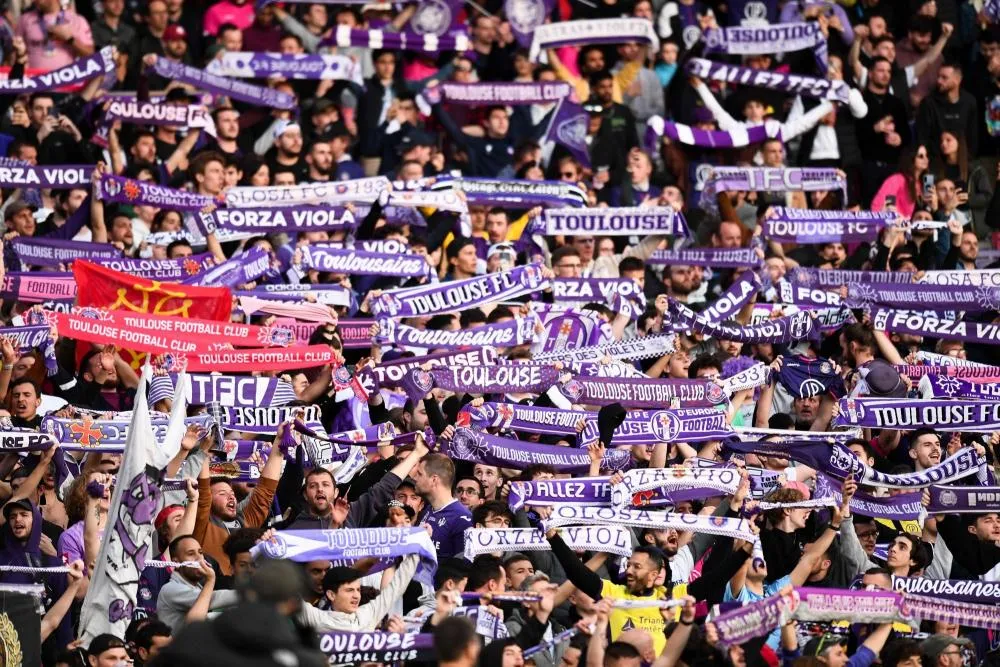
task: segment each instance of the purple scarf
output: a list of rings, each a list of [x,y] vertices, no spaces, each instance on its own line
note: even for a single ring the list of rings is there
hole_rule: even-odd
[[[787,274],[786,279],[792,284],[797,286],[823,288],[837,288],[854,283],[901,284],[911,283],[914,279],[914,274],[903,272],[859,271],[836,269],[831,270],[801,267],[795,267]]]
[[[806,49],[812,50],[821,74],[826,75],[828,64],[828,47],[826,38],[816,22],[771,23],[763,26],[734,26],[707,30],[703,36],[706,54],[719,52],[734,55],[772,54],[778,52],[788,52]]]
[[[289,110],[295,109],[297,104],[294,96],[272,89],[212,74],[197,68],[169,60],[161,55],[152,68],[158,75],[168,80],[175,80],[215,94],[270,108]]]
[[[289,208],[270,207],[264,208],[215,209],[209,213],[199,213],[195,218],[203,234],[219,230],[255,235],[279,232],[342,231],[352,229],[356,226],[355,216],[344,207],[320,207],[302,206]]]
[[[301,53],[295,54],[248,52],[231,52],[225,51],[209,62],[205,71],[216,76],[243,78],[268,78],[275,76],[293,79],[332,80],[349,80],[361,85],[362,81],[360,68],[350,57],[342,55]]]
[[[764,218],[762,225],[763,236],[771,241],[813,244],[826,243],[858,243],[876,240],[881,231],[895,215],[887,212],[816,211],[782,207],[774,207],[771,211],[772,215]]]
[[[648,207],[591,208],[587,209],[549,209],[534,223],[533,233],[549,236],[558,235],[570,236],[581,235],[624,236],[657,234],[680,236],[686,238],[690,236],[690,231],[683,215],[671,207],[659,207]]]
[[[432,34],[420,34],[413,32],[390,32],[379,30],[353,29],[346,25],[337,25],[332,34],[320,41],[319,48],[330,46],[341,48],[356,47],[374,49],[385,49],[395,51],[420,51],[432,53],[451,51],[466,52],[471,50],[471,43],[467,33],[455,32],[439,36]]]
[[[412,370],[420,368],[429,363],[432,367],[441,366],[447,367],[456,366],[487,366],[496,364],[497,360],[496,350],[488,347],[480,347],[475,349],[465,350],[458,352],[444,352],[425,356],[400,358],[387,362],[383,362],[372,368],[373,373],[377,379],[380,386],[390,388],[399,386]],[[343,320],[339,326],[343,328]],[[370,337],[367,342],[370,346]]]
[[[208,206],[218,205],[218,201],[211,197],[132,179],[102,173],[99,188],[95,194],[99,200],[110,203],[122,203],[132,205],[147,205],[187,212],[196,212]]]
[[[92,261],[114,260],[122,257],[120,250],[106,244],[60,240],[46,237],[38,238],[18,236],[9,242],[23,265],[32,266],[57,267],[63,264],[67,264],[77,259]]]
[[[698,314],[698,318],[709,323],[720,323],[735,316],[756,294],[761,287],[761,281],[757,274],[747,270],[724,292],[713,302]]]
[[[437,367],[427,371],[418,368],[411,370],[403,384],[414,401],[421,399],[436,386],[451,392],[478,394],[495,394],[524,393],[541,394],[558,382],[559,372],[554,367],[520,363],[508,365],[487,366]]]
[[[543,463],[550,465],[559,473],[582,474],[590,470],[590,458],[587,451],[551,445],[543,445],[491,435],[466,428],[457,428],[452,441],[444,443],[448,455],[455,459],[508,468],[523,469],[534,464]],[[605,452],[601,469],[620,470],[628,468],[631,464],[631,456],[628,450],[612,449]]]
[[[458,331],[424,330],[396,323],[389,319],[379,320],[380,332],[376,339],[379,343],[390,343],[405,348],[443,349],[482,346],[489,346],[503,348],[521,345],[534,341],[534,327],[536,320],[532,318],[524,318],[501,323],[489,324]]]
[[[768,342],[773,343],[787,343],[794,340],[817,339],[820,333],[815,321],[807,311],[777,318],[757,325],[745,326],[734,323],[712,323],[704,320],[693,310],[671,298],[668,306],[676,317],[678,325],[718,339],[750,343]]]
[[[831,80],[793,74],[784,74],[780,72],[750,68],[698,58],[691,58],[686,65],[686,73],[704,80],[726,82],[775,90],[795,95],[802,95],[846,104],[849,100],[850,87],[843,81]]]
[[[203,271],[206,267],[206,262],[212,255],[208,252],[181,258],[171,259],[137,259],[125,258],[105,260],[91,260],[97,264],[113,270],[148,279],[169,282],[179,282]]]
[[[674,265],[701,266],[711,268],[759,268],[763,262],[754,249],[746,248],[688,248],[677,250],[657,250],[647,259],[646,263],[653,266]]]
[[[446,103],[464,106],[487,106],[497,104],[510,106],[555,103],[568,96],[571,89],[570,84],[563,82],[547,82],[525,83],[520,82],[504,83],[467,83],[445,82],[440,85],[443,99]]]
[[[987,344],[1000,344],[1000,325],[986,322],[967,322],[940,318],[932,314],[904,310],[898,311],[885,308],[877,308],[872,315],[873,326],[878,330],[901,333],[907,333],[935,338],[950,339]]]
[[[727,402],[727,398],[721,387],[714,382],[702,380],[656,379],[652,378],[640,379],[624,378],[611,382],[606,379],[600,379],[576,376],[562,388],[563,393],[575,403],[594,405],[606,405],[618,402],[627,408],[658,408],[664,405],[670,405],[675,399],[685,407],[709,407]]]
[[[969,400],[952,400],[948,401],[911,399],[843,398],[839,402],[840,414],[834,417],[831,426],[859,426],[869,428],[889,428],[899,430],[913,430],[924,427],[928,427],[943,431],[991,432],[1000,429],[1000,402]]]
[[[86,165],[46,165],[42,166],[18,165],[0,166],[0,179],[6,187],[63,189],[90,188],[90,177],[94,167]]]
[[[715,207],[715,197],[718,192],[731,191],[769,191],[776,192],[799,191],[821,191],[846,188],[846,182],[841,177],[836,169],[828,168],[753,167],[716,167],[712,172],[703,189],[701,201],[702,206]]]
[[[308,245],[301,248],[303,266],[323,272],[353,275],[373,275],[411,277],[427,277],[432,270],[423,255],[393,255],[349,249],[339,249],[327,247],[313,247]]]
[[[111,101],[105,112],[105,121],[109,123],[118,120],[128,123],[143,125],[157,125],[196,128],[207,128],[210,134],[214,135],[215,131],[214,121],[204,106],[191,104],[187,105],[166,104],[135,100],[117,99]]]
[[[431,186],[432,190],[452,189],[464,192],[469,205],[522,207],[543,206],[547,208],[583,207],[587,205],[586,193],[577,185],[555,181],[536,181],[509,179],[441,176]]]
[[[625,278],[557,278],[552,281],[553,300],[556,304],[565,302],[582,304],[593,303],[608,303],[616,296],[621,297],[631,317],[635,319],[645,311],[646,305],[646,298],[642,288],[634,280]]]
[[[23,93],[32,93],[50,90],[64,86],[70,86],[84,82],[102,74],[106,75],[114,71],[115,67],[114,48],[106,47],[96,54],[79,59],[68,65],[54,70],[33,76],[20,79],[7,79],[0,81],[0,91],[8,95],[17,95]]]
[[[371,311],[377,318],[390,317],[409,317],[438,314],[513,299],[546,287],[550,283],[542,276],[542,267],[538,264],[531,264],[503,272],[484,275],[462,280],[385,292],[371,302]]]

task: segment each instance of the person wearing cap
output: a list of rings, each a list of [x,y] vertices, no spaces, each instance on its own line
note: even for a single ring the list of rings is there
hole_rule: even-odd
[[[187,52],[187,34],[184,28],[177,24],[171,24],[165,29],[161,38],[163,46],[164,57],[172,61],[186,64],[190,64]]]
[[[331,607],[328,611],[320,610],[305,602],[298,617],[302,623],[318,632],[340,631],[367,632],[375,630],[401,599],[415,572],[419,559],[419,555],[411,554],[402,557],[389,581],[375,598],[366,604],[361,605],[361,579],[365,574],[349,567],[336,566],[327,571],[323,580],[323,589]]]
[[[90,667],[117,667],[123,664],[127,664],[131,659],[127,651],[126,643],[117,636],[110,634],[100,634],[93,638],[87,648],[87,659]]]
[[[968,653],[975,655],[973,642],[968,639],[938,632],[923,640],[920,646],[921,652],[926,659],[924,664],[928,667],[960,667],[965,664],[964,655]]]
[[[288,120],[279,120],[271,127],[271,134],[273,138],[273,147],[266,157],[272,174],[276,173],[279,169],[291,169],[296,175],[297,182],[303,182],[309,172],[309,166],[302,156],[303,144],[303,138],[300,125],[296,122]]]

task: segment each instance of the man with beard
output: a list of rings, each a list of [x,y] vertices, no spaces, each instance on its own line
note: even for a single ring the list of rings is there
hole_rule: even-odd
[[[310,148],[309,153],[305,156],[305,161],[308,166],[306,180],[310,182],[325,182],[331,180],[331,176],[333,171],[333,156],[330,141],[325,138],[320,138],[315,141]]]
[[[157,617],[171,628],[173,635],[187,623],[205,619],[209,611],[235,605],[240,601],[236,591],[215,591],[216,574],[214,570],[204,558],[204,553],[200,544],[192,535],[179,536],[170,544],[169,551],[171,559],[175,562],[198,562],[198,567],[189,566],[177,568],[169,581],[160,591],[157,603]]]
[[[692,268],[688,266],[678,265],[673,265],[665,268],[663,272],[663,281],[667,288],[667,295],[682,303],[687,303],[689,295],[695,290]]]
[[[216,129],[216,137],[208,143],[212,149],[227,157],[241,158],[244,153],[239,144],[240,132],[239,120],[240,112],[231,107],[223,107],[213,111],[212,116]]]
[[[306,474],[302,493],[305,507],[286,521],[281,529],[302,530],[329,529],[344,527],[353,528],[369,526],[393,497],[396,489],[418,464],[421,458],[429,451],[422,435],[418,433],[414,449],[364,493],[353,502],[348,502],[346,495],[341,495],[330,472],[322,468],[314,468]]]
[[[198,476],[198,506],[193,536],[197,542],[199,559],[202,545],[205,552],[218,562],[223,575],[229,576],[233,574],[233,568],[223,547],[232,530],[245,527],[260,528],[267,519],[282,470],[284,456],[280,445],[285,426],[279,430],[260,474],[260,479],[248,498],[243,503],[239,504],[230,481],[223,477],[210,477],[209,458],[205,458]]]
[[[443,454],[433,453],[425,456],[412,473],[416,492],[423,497],[429,506],[418,523],[424,523],[431,526],[431,536],[440,559],[462,554],[464,550],[464,535],[466,529],[472,527],[472,516],[468,509],[453,497],[452,492],[455,476],[455,467],[453,461]]]
[[[274,139],[274,147],[267,159],[270,171],[273,175],[280,170],[286,170],[290,169],[296,173],[296,182],[302,182],[306,180],[309,172],[309,164],[302,158],[303,140],[302,132],[298,123],[290,121],[278,121],[272,131]]]
[[[914,431],[911,437],[909,451],[909,456],[912,460],[915,472],[922,472],[940,463],[942,459],[942,447],[940,437],[932,428],[921,428]]]

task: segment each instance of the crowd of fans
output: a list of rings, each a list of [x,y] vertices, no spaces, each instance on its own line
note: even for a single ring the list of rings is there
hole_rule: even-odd
[[[645,378],[724,380],[760,361],[772,371],[769,383],[730,392],[726,428],[758,427],[771,434],[834,430],[840,396],[918,397],[917,381],[896,369],[929,351],[957,363],[997,363],[987,342],[881,331],[864,312],[811,340],[748,343],[672,328],[672,302],[700,312],[751,270],[649,262],[657,250],[761,248],[759,303],[783,303],[781,287],[797,269],[914,273],[990,269],[992,229],[1000,227],[1000,29],[986,5],[968,0],[726,0],[560,0],[544,5],[545,23],[636,17],[650,22],[659,41],[562,45],[535,57],[516,38],[506,14],[517,1],[479,0],[451,6],[453,28],[469,33],[470,50],[461,52],[331,45],[339,27],[388,34],[405,31],[421,3],[250,2],[246,0],[5,0],[0,3],[0,52],[9,80],[38,76],[114,46],[112,75],[66,88],[0,96],[0,148],[13,165],[94,165],[92,181],[70,189],[3,187],[3,326],[24,327],[37,321],[39,300],[18,300],[10,283],[34,272],[15,249],[15,239],[71,239],[114,247],[125,257],[174,260],[210,253],[208,266],[262,250],[273,268],[240,291],[268,284],[340,286],[350,295],[305,335],[310,344],[328,345],[355,372],[439,351],[385,343],[375,323],[370,347],[346,340],[338,320],[372,320],[372,302],[390,290],[429,281],[445,283],[543,262],[545,279],[618,278],[636,281],[644,309],[632,318],[597,297],[574,310],[598,321],[598,345],[674,334],[672,351],[641,360],[609,361]],[[365,399],[346,394],[326,367],[256,372],[288,383],[302,409],[314,406],[326,434],[390,423],[409,444],[379,443],[350,482],[338,483],[337,465],[311,466],[285,452],[291,424],[262,432],[191,427],[163,479],[185,481],[165,492],[147,555],[185,566],[143,569],[124,633],[84,638],[80,605],[102,582],[92,577],[103,557],[121,454],[52,448],[0,457],[0,567],[0,585],[37,584],[43,665],[369,664],[337,657],[318,637],[333,631],[427,634],[432,642],[417,659],[384,661],[466,666],[615,667],[702,665],[829,667],[954,667],[994,662],[1000,654],[996,631],[952,622],[877,623],[785,620],[750,642],[726,647],[713,620],[722,612],[804,587],[891,592],[898,577],[995,581],[1000,563],[1000,516],[997,511],[888,520],[851,510],[855,492],[887,502],[898,490],[846,478],[831,506],[812,505],[820,473],[793,458],[737,452],[718,440],[621,446],[608,431],[588,443],[589,476],[622,480],[604,464],[609,451],[627,449],[632,469],[723,463],[740,472],[736,491],[670,503],[671,513],[750,518],[756,541],[672,528],[628,528],[631,556],[573,550],[560,529],[541,526],[556,507],[511,505],[515,484],[570,478],[552,465],[495,466],[449,454],[448,444],[483,402],[563,407],[545,392],[481,396],[458,391],[378,387]],[[588,207],[667,207],[685,216],[691,239],[674,234],[542,236],[532,227],[545,213],[537,205],[468,206],[468,215],[424,208],[425,226],[392,220],[385,199],[348,205],[360,222],[355,231],[290,231],[223,242],[200,228],[190,208],[103,202],[94,192],[109,174],[207,196],[220,202],[233,187],[281,187],[386,176],[394,190],[431,188],[448,177],[560,182],[580,189]],[[42,430],[43,417],[108,420],[133,410],[142,372],[127,350],[53,334],[51,354],[0,338],[3,431]],[[849,84],[846,104],[691,76],[684,65],[692,55],[787,74],[822,77],[812,52],[705,55],[698,36],[722,27],[817,21],[829,50],[827,78]],[[357,78],[260,78],[253,82],[295,97],[291,111],[228,98],[162,76],[155,67],[160,59],[201,68],[239,52],[346,55],[357,68]],[[334,531],[425,526],[437,557],[432,579],[417,581],[418,555],[342,563],[269,559],[260,550],[284,531]],[[995,463],[997,439],[987,432],[867,429],[842,442],[860,463],[890,476],[925,471],[967,448]],[[890,224],[871,242],[760,242],[763,219],[774,206],[822,211],[892,211],[908,221],[941,223],[923,230]],[[566,82],[587,116],[584,156],[548,132],[561,102],[462,106],[432,93],[443,82]],[[323,272],[302,264],[303,249],[315,244],[391,240],[427,262],[427,278]],[[701,195],[714,169],[722,166],[833,167],[846,176],[846,190],[723,191]],[[522,319],[553,296],[544,294],[399,321],[417,329],[452,332]],[[208,107],[213,129],[105,121],[111,98]],[[781,134],[744,148],[690,146],[665,135],[646,140],[651,118],[724,133],[776,122]],[[543,531],[543,546],[467,557],[467,529]],[[839,379],[806,394],[778,380],[787,359],[827,361]],[[271,441],[274,445],[243,462],[254,480],[225,477],[228,441]],[[483,430],[537,444],[583,446],[583,422],[575,435],[540,435],[504,425]],[[762,496],[751,493],[751,478],[761,471],[779,473],[779,488]],[[529,362],[540,348],[527,343],[498,350],[507,360]],[[290,303],[316,308],[316,296],[297,294]],[[733,320],[748,326],[753,299]],[[273,316],[256,314],[246,322],[273,325]],[[976,321],[994,322],[996,305]],[[169,400],[149,407],[169,413]],[[677,606],[641,605],[674,599]]]

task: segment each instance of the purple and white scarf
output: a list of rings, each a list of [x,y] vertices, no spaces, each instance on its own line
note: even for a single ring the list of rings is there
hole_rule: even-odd
[[[22,165],[2,165],[0,169],[0,179],[6,187],[64,189],[89,188],[93,166],[85,165],[44,165],[40,166]]]
[[[257,246],[207,270],[182,280],[181,284],[208,286],[225,286],[231,288],[254,281],[264,276],[272,276],[277,274],[274,264],[269,252],[263,248]]]
[[[152,183],[102,173],[98,190],[94,194],[99,200],[109,203],[122,203],[132,205],[146,205],[188,212],[196,212],[208,206],[218,205],[219,201],[209,196],[183,191]]]
[[[302,247],[302,266],[324,272],[353,275],[373,275],[411,277],[427,277],[432,269],[423,256],[414,254],[408,255],[373,253],[349,249],[339,249],[327,247],[315,247],[308,245]]]
[[[412,370],[422,368],[426,363],[433,367],[442,366],[446,367],[467,365],[474,366],[486,366],[496,364],[497,358],[496,351],[489,347],[479,347],[474,349],[452,352],[445,352],[426,356],[401,358],[388,362],[383,362],[371,369],[381,387],[397,387],[408,375]]]
[[[344,207],[306,207],[280,208],[275,207],[255,208],[218,209],[206,213],[202,212],[197,215],[196,219],[203,234],[219,231],[244,234],[252,236],[281,232],[335,231],[345,231],[356,227],[356,217]]]
[[[851,428],[834,431],[791,431],[785,430],[739,426],[733,428],[744,442],[756,441],[764,439],[776,439],[780,442],[793,441],[823,443],[834,443],[845,444],[848,440],[861,438],[863,433],[862,428]]]
[[[938,318],[935,314],[903,310],[899,311],[886,308],[877,308],[872,315],[872,322],[875,329],[883,331],[912,334],[922,336],[988,344],[1000,344],[1000,325],[986,322],[969,322]]]
[[[784,92],[793,95],[800,95],[848,104],[850,87],[843,80],[832,80],[794,74],[785,74],[777,71],[754,69],[726,63],[716,62],[700,58],[693,58],[688,61],[685,69],[688,74],[702,79],[757,87]]]
[[[930,504],[927,509],[928,513],[970,513],[977,514],[1000,511],[1000,487],[964,486],[931,486],[930,490]]]
[[[925,284],[960,286],[989,287],[1000,287],[1000,269],[984,269],[980,270],[929,271],[925,272],[917,282]]]
[[[352,300],[352,292],[348,289],[336,284],[318,284],[304,283],[294,284],[271,283],[258,285],[252,290],[238,290],[233,292],[233,296],[240,298],[240,308],[249,315],[258,310],[265,312],[272,312],[267,310],[267,304],[257,304],[248,312],[249,302],[245,301],[247,297],[261,300],[284,301],[305,301],[307,297],[315,299],[316,304],[350,307]],[[307,319],[303,313],[298,313],[299,319]],[[272,314],[284,315],[284,312],[274,312]]]
[[[606,405],[617,402],[628,408],[658,408],[664,405],[670,405],[675,399],[684,407],[709,407],[727,402],[727,398],[721,386],[712,381],[650,378],[640,379],[623,378],[610,383],[608,380],[576,376],[561,388],[564,394],[575,403],[594,405]]]
[[[760,324],[745,326],[733,323],[713,323],[705,320],[687,306],[671,298],[668,306],[675,315],[676,319],[675,324],[717,339],[751,343],[769,342],[774,343],[787,343],[792,341],[818,338],[819,328],[809,313],[804,311],[770,320]]]
[[[236,431],[263,434],[275,434],[282,424],[301,418],[311,428],[322,431],[320,409],[315,405],[301,406],[247,407],[240,406],[232,407],[222,407],[214,412],[223,428]],[[299,416],[300,411],[305,414]]]
[[[633,320],[644,312],[646,307],[646,298],[642,287],[632,279],[622,278],[557,278],[551,281],[554,304],[571,303],[581,304],[594,303],[608,303],[616,296],[621,297]]]
[[[735,494],[740,484],[740,474],[736,468],[701,468],[675,467],[652,469],[634,469],[623,473],[621,482],[611,486],[611,505],[619,509],[631,504],[634,495],[645,491],[660,490],[668,494],[672,491],[686,490],[696,488],[701,490],[706,489],[726,495]]]
[[[904,489],[918,489],[937,484],[943,484],[984,472],[985,458],[980,456],[972,448],[964,448],[952,456],[927,470],[898,475],[886,474],[873,469],[859,459],[843,445],[799,442],[762,442],[753,443],[729,442],[726,446],[736,451],[788,458],[806,465],[837,479],[844,479],[850,474],[862,485]]]
[[[539,551],[550,551],[550,545],[543,532],[532,528],[508,528],[504,529],[484,528],[470,528],[465,531],[465,540],[464,557],[471,561],[481,554]],[[568,546],[575,551],[585,551],[605,553],[627,558],[632,554],[631,532],[627,527],[602,525],[570,527],[562,531],[560,535]]]
[[[749,55],[770,54],[808,49],[813,51],[820,71],[825,76],[828,66],[828,44],[817,22],[795,22],[770,24],[761,26],[733,26],[707,30],[702,36],[706,46],[705,53],[721,52],[731,55]]]
[[[631,361],[658,357],[668,354],[672,354],[675,350],[675,337],[671,334],[658,335],[632,339],[615,343],[572,349],[550,351],[533,355],[533,361],[562,361],[568,364],[573,365],[584,363],[598,363],[607,356],[613,359]]]
[[[567,82],[554,82],[469,83],[445,82],[440,85],[443,100],[451,104],[466,106],[487,106],[497,104],[512,106],[538,104],[552,104],[570,95],[571,87]]]
[[[888,519],[898,521],[906,521],[917,520],[924,510],[921,501],[922,492],[906,493],[883,497],[876,497],[859,490],[850,500],[850,512],[869,517]],[[817,473],[815,494],[816,498],[832,498],[838,506],[842,503],[841,481],[822,473]]]
[[[549,518],[542,521],[543,530],[575,525],[595,525],[606,524],[663,530],[671,529],[729,537],[755,543],[759,540],[751,529],[748,519],[676,513],[638,509],[618,509],[612,508],[564,505],[554,505]]]
[[[876,284],[905,284],[913,282],[915,274],[904,272],[870,271],[858,271],[838,269],[822,269],[803,267],[795,267],[786,276],[786,280],[797,286],[836,289],[853,283]]]
[[[422,34],[407,31],[391,32],[378,29],[354,29],[346,25],[338,25],[332,34],[320,42],[319,47],[333,46],[340,48],[356,47],[374,49],[385,49],[395,51],[419,51],[431,53],[451,51],[466,52],[472,50],[471,42],[467,33],[455,31],[439,36],[430,33]]]
[[[764,218],[762,224],[763,236],[771,241],[813,244],[828,243],[858,243],[876,240],[880,232],[897,215],[887,212],[810,210],[782,207],[773,207],[770,215]]]
[[[350,180],[308,183],[291,186],[240,186],[228,189],[225,196],[226,204],[231,208],[284,207],[357,203],[371,203],[377,200],[380,192],[389,188],[390,181],[384,176]]]
[[[628,207],[579,209],[575,208],[547,209],[540,218],[533,223],[532,233],[550,236],[558,235],[569,236],[589,235],[614,236],[651,235],[651,234],[670,235],[689,238],[691,234],[683,214],[670,207]]]
[[[922,377],[918,385],[922,398],[975,399],[989,401],[1000,401],[1000,384],[995,376],[986,381],[972,382],[949,375],[926,374]]]
[[[676,250],[656,250],[645,262],[651,266],[674,265],[699,266],[711,268],[758,268],[764,263],[755,250],[750,248],[687,248]]]
[[[550,465],[559,473],[584,474],[589,471],[591,463],[588,451],[550,445],[543,445],[491,435],[468,428],[457,428],[451,441],[443,443],[448,455],[455,459],[508,468],[523,469],[535,464],[544,463]],[[631,466],[631,455],[628,450],[612,449],[606,451],[600,467],[605,470],[623,470]]]
[[[714,167],[702,191],[701,206],[715,208],[715,197],[718,192],[739,191],[765,191],[776,192],[799,191],[824,191],[836,189],[846,190],[846,182],[836,169],[809,167],[805,168],[783,167]]]
[[[379,320],[380,332],[375,340],[381,343],[389,343],[405,348],[432,349],[440,349],[488,346],[503,348],[521,345],[533,342],[535,335],[534,327],[536,320],[532,318],[524,318],[500,323],[483,325],[464,330],[452,331],[418,329],[407,325],[398,324],[390,319]]]
[[[553,4],[553,0],[504,0],[504,14],[510,24],[512,32],[520,45],[524,48],[529,48],[532,41],[534,30],[539,26],[543,24],[550,14]]]
[[[212,257],[211,253],[203,253],[181,258],[169,259],[139,259],[125,258],[106,260],[95,260],[96,264],[113,270],[148,279],[169,282],[177,282],[203,271],[208,265],[207,260]]]
[[[212,117],[204,106],[195,104],[183,105],[157,103],[132,99],[113,99],[105,111],[104,121],[108,123],[119,121],[132,124],[145,125],[171,126],[189,128],[203,128],[212,136],[216,136],[216,129]]]
[[[844,326],[855,322],[855,318],[849,309],[842,307],[835,308],[823,308],[807,310],[813,318],[814,323],[822,332],[839,330]],[[751,314],[749,324],[756,326],[761,326],[773,320],[775,311],[785,315],[790,315],[804,311],[794,304],[755,304]]]
[[[780,280],[777,285],[778,296],[783,302],[797,305],[814,306],[833,308],[837,308],[843,305],[841,296],[838,292],[817,287],[794,284],[786,280]]]
[[[976,383],[1000,381],[1000,367],[990,366],[975,367],[971,366],[959,366],[896,364],[894,368],[899,373],[912,379],[923,378],[928,375],[935,376],[944,376],[966,380]]]
[[[761,362],[759,362],[731,376],[722,379],[723,386],[727,394],[731,396],[737,392],[751,389],[755,389],[768,383],[771,377],[771,370],[769,366]]]
[[[420,634],[416,632],[395,633],[387,632],[357,632],[339,631],[323,633],[319,638],[319,648],[329,659],[330,664],[338,665],[359,663],[367,661],[389,664],[393,663],[434,661],[433,635],[428,633]]]
[[[535,206],[543,206],[549,208],[583,207],[587,205],[587,194],[577,185],[555,181],[538,181],[476,177],[451,177],[441,176],[431,186],[432,190],[452,189],[464,192],[469,205],[490,206],[501,206],[513,208],[529,208]]]
[[[723,440],[734,435],[725,411],[717,407],[705,407],[703,408],[673,408],[654,410],[634,410],[627,413],[624,421],[614,430],[612,443],[616,446],[621,445],[650,445],[679,442],[690,443]],[[594,413],[589,413],[583,431],[580,436],[580,445],[585,446],[597,441],[599,437],[597,420]]]
[[[848,285],[848,296],[846,302],[847,307],[868,309],[874,306],[891,306],[894,312],[905,314],[909,308],[911,313],[923,317],[921,310],[937,312],[950,311],[982,312],[1000,309],[1000,287],[981,287],[969,288],[961,286],[925,285],[920,283],[909,285],[872,285],[857,283]]]
[[[438,314],[463,309],[477,307],[497,301],[511,300],[549,286],[549,281],[543,277],[541,264],[531,264],[506,271],[446,283],[387,291],[371,301],[371,312],[378,318],[396,318]]]
[[[77,259],[92,261],[114,260],[122,257],[121,252],[115,248],[105,243],[95,243],[56,239],[45,237],[38,238],[19,236],[9,241],[21,263],[26,266],[58,267],[63,264],[68,264]]]
[[[421,558],[414,578],[418,581],[432,585],[433,574],[437,564],[437,553],[428,533],[422,526],[401,528],[348,528],[335,531],[303,530],[275,531],[271,538],[251,548],[251,558],[287,559],[296,562],[307,562],[313,560],[355,561],[370,557],[395,559],[400,556],[416,555]]]
[[[958,602],[976,603],[987,602],[992,605],[1000,605],[1000,582],[973,580],[961,580],[931,579],[924,577],[906,577],[892,576],[892,590],[910,595],[918,595]]]
[[[659,50],[659,40],[651,22],[642,18],[609,18],[605,19],[576,20],[538,25],[534,31],[529,54],[530,61],[537,62],[538,57],[543,50],[578,44],[619,44],[629,42],[650,44],[654,53]]]
[[[403,384],[414,400],[422,398],[435,387],[454,392],[474,394],[497,394],[524,393],[541,394],[559,381],[559,371],[550,366],[518,363],[505,365],[485,366],[437,367],[426,371],[419,368],[411,370],[407,379]],[[413,391],[409,391],[412,385]]]
[[[521,432],[554,435],[577,435],[577,423],[593,418],[595,413],[579,410],[566,410],[509,403],[486,402],[479,406],[465,405],[459,413],[459,425],[467,426],[472,425],[479,429],[496,428]]]
[[[733,317],[754,297],[761,287],[761,281],[757,274],[747,270],[721,295],[698,314],[699,319],[709,323],[720,323]]]
[[[268,78],[276,76],[292,79],[335,80],[348,80],[361,85],[363,81],[360,67],[348,56],[332,54],[315,54],[307,53],[295,54],[225,51],[206,65],[205,71],[218,76],[242,78]]]
[[[186,386],[186,402],[191,405],[207,405],[215,403],[225,407],[276,407],[285,405],[298,399],[291,385],[287,382],[278,378],[206,374],[193,374],[187,374],[190,381]],[[147,400],[151,406],[158,401],[173,398],[177,380],[177,374],[155,375],[150,380]]]
[[[782,139],[781,124],[776,121],[770,121],[757,125],[740,124],[730,130],[706,130],[673,121],[666,120],[659,116],[653,116],[647,122],[647,130],[644,138],[646,147],[652,151],[659,145],[659,140],[664,136],[677,143],[704,148],[721,148],[726,149],[739,148],[761,143],[772,138]]]
[[[0,91],[7,95],[18,95],[24,93],[33,93],[51,90],[59,87],[76,85],[91,79],[98,75],[107,75],[115,71],[115,49],[109,46],[103,48],[96,54],[78,59],[66,66],[40,74],[20,79],[8,79],[0,80]]]
[[[277,90],[227,78],[181,63],[170,60],[164,57],[158,57],[152,69],[160,76],[168,80],[178,81],[212,93],[254,104],[276,109],[291,110],[296,108],[297,103],[294,96]]]

